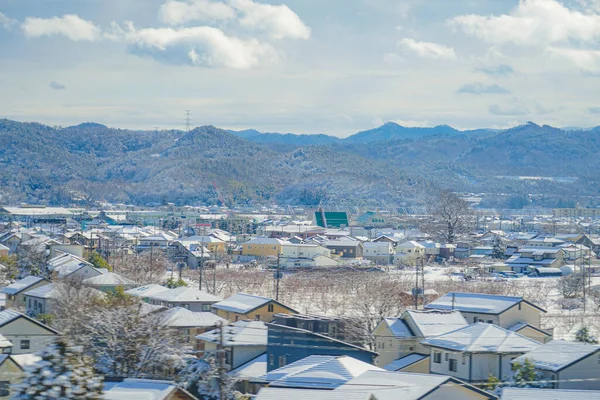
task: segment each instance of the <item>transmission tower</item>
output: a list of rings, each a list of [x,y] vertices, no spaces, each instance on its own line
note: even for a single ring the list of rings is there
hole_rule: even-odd
[[[190,127],[191,115],[190,110],[186,110],[185,114],[186,132],[189,132]]]

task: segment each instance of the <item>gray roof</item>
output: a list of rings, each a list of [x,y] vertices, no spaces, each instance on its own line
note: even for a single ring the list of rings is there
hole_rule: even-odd
[[[44,280],[44,278],[33,276],[28,276],[0,290],[3,293],[13,295],[18,293]]]
[[[267,327],[263,321],[245,321],[238,321],[232,324],[223,327],[224,346],[228,347],[237,346],[266,346],[268,333]],[[219,329],[216,329],[197,336],[195,337],[200,340],[214,343],[218,343],[220,339],[220,333]]]
[[[474,293],[450,292],[443,296],[426,305],[425,308],[430,309],[449,310],[453,309],[465,312],[491,314],[499,314],[516,305],[522,301],[524,301],[522,297],[503,296],[486,294]],[[530,303],[527,303],[537,308],[543,311],[542,309]]]
[[[149,297],[157,293],[163,292],[169,289],[161,285],[155,284],[150,284],[138,287],[127,290],[124,292],[127,294],[138,297]]]
[[[414,353],[395,360],[383,367],[386,371],[398,371],[411,365],[422,360],[429,358],[429,355],[425,355],[416,353]]]
[[[553,340],[517,358],[513,361],[522,363],[527,359],[534,363],[535,368],[552,371],[559,371],[584,358],[600,350],[600,346],[585,343],[564,341],[558,340]]]
[[[405,315],[408,315],[412,319],[419,330],[422,337],[428,337],[437,336],[469,325],[462,314],[457,310],[452,311],[438,310],[406,310]]]
[[[384,318],[384,322],[387,324],[393,335],[397,338],[414,338],[414,335],[406,323],[400,318]]]
[[[163,312],[161,315],[163,322],[166,326],[174,328],[193,327],[198,327],[205,328],[218,326],[219,323],[225,325],[229,323],[228,321],[210,312],[194,312],[182,307],[175,307]]]
[[[509,331],[496,325],[484,323],[476,323],[463,328],[421,341],[421,344],[428,346],[469,353],[526,353],[541,346],[541,344],[515,332]]]
[[[188,287],[177,287],[179,288],[170,289],[156,293],[148,297],[152,299],[167,302],[182,302],[187,303],[196,302],[215,303],[223,299],[222,298],[197,289]]]
[[[382,369],[372,365],[348,356],[311,355],[280,368],[271,371],[257,379],[258,382],[263,382],[268,383],[270,387],[285,387],[327,389],[333,389],[354,378],[370,370],[383,371]]]
[[[83,280],[84,284],[96,286],[131,286],[135,283],[131,280],[118,274],[112,272],[108,272],[94,277],[88,278]]]
[[[371,393],[360,390],[353,392],[347,391],[339,392],[335,390],[308,389],[284,388],[280,388],[262,387],[254,399],[255,400],[304,400],[308,399],[317,400],[378,400]]]
[[[501,400],[579,400],[583,399],[590,400],[600,400],[600,391],[590,390],[565,390],[551,389],[529,388],[504,388],[502,391]]]
[[[219,309],[225,311],[229,311],[237,313],[244,314],[273,301],[273,299],[265,297],[251,295],[239,293],[212,305],[213,308]]]

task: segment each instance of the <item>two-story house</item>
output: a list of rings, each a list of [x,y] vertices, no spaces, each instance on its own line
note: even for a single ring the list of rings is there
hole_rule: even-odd
[[[281,254],[281,246],[287,242],[281,239],[273,238],[258,237],[250,240],[242,244],[242,256],[265,257],[279,257]]]
[[[345,238],[345,239],[328,240],[324,241],[322,245],[331,250],[332,254],[341,258],[342,259],[362,259],[364,255],[364,248],[363,244],[359,241]]]
[[[425,246],[415,241],[408,241],[401,243],[396,246],[395,261],[409,264],[413,263],[417,260],[425,257]]]
[[[552,268],[560,268],[564,263],[564,251],[560,248],[525,247],[518,249],[518,252],[505,261],[506,264],[510,266],[513,272],[522,273],[528,273],[531,267]]]
[[[194,288],[186,287],[177,287],[179,288],[169,289],[147,296],[149,304],[164,306],[169,308],[178,307],[182,307],[195,312],[208,312],[212,311],[212,305],[222,300],[222,298]]]
[[[270,322],[274,319],[274,315],[280,313],[295,313],[294,310],[275,300],[270,298],[239,293],[213,304],[212,305],[212,311],[221,317],[232,322],[240,320],[252,320]]]
[[[367,260],[371,261],[376,264],[383,265],[387,265],[392,264],[394,259],[395,249],[392,243],[383,241],[381,242],[364,242],[363,245],[364,248],[363,257]]]
[[[512,373],[511,365],[512,360],[540,346],[540,343],[526,337],[492,324],[480,322],[437,336],[423,340],[421,344],[430,349],[430,373],[434,374],[449,375],[468,382],[487,382],[490,375],[502,380]]]
[[[24,295],[27,291],[49,284],[50,280],[35,276],[28,276],[3,288],[0,291],[6,295],[6,308],[20,308],[24,310],[26,307],[26,300]]]
[[[547,311],[520,297],[503,296],[473,293],[450,292],[425,306],[425,309],[448,310],[459,310],[468,322],[472,323],[483,322],[497,325],[525,336],[542,343],[546,342],[552,336],[547,332],[543,331],[540,326],[541,320],[541,314]]]
[[[9,309],[0,312],[0,334],[13,343],[12,354],[24,354],[37,353],[43,350],[56,339],[59,332],[48,326],[19,312]]]

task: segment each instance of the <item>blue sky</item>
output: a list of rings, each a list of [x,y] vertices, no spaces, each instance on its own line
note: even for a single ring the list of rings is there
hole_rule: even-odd
[[[505,127],[529,121],[557,126],[600,126],[600,0],[285,0],[273,2],[249,0],[4,0],[0,5],[0,117],[64,126],[91,121],[127,129],[182,128],[185,110],[191,110],[193,125],[212,124],[224,128],[303,133],[325,133],[344,136],[391,120],[409,126],[451,125],[458,128]]]

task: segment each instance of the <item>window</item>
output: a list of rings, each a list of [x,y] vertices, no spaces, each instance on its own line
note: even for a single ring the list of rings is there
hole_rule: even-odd
[[[473,323],[477,323],[477,317],[473,317]]]
[[[381,348],[384,349],[385,349],[385,342],[381,342]]]
[[[462,355],[461,363],[464,365],[466,364],[466,356],[464,355]]]
[[[457,360],[455,359],[450,359],[449,362],[449,370],[452,372],[456,372],[457,370]]]
[[[21,340],[20,343],[20,348],[23,349],[30,349],[30,340]]]
[[[2,351],[3,354],[10,354],[12,350],[12,347],[5,347],[7,348],[3,348]]]
[[[0,381],[0,397],[10,396],[10,382],[8,381]]]
[[[226,350],[225,353],[225,363],[231,365],[232,363],[232,354],[230,350]]]
[[[202,307],[202,311],[206,311],[210,312],[211,310],[211,305],[209,304],[203,304]]]
[[[258,314],[256,314],[255,317],[255,321],[259,321],[261,320],[261,316]]]
[[[522,305],[520,302],[518,305],[518,310],[520,311],[522,309]]]
[[[269,356],[269,364],[270,366],[274,366],[274,354],[270,353]]]
[[[279,355],[278,361],[279,365],[277,366],[282,367],[286,365],[286,356],[284,355],[280,356]]]
[[[268,312],[273,312],[274,310],[274,305],[272,304],[268,304]]]
[[[412,347],[411,345],[409,348],[409,351],[413,351],[414,349],[413,345]]]
[[[183,331],[184,337],[184,341],[186,342],[190,342],[190,329],[184,329]]]
[[[488,320],[486,321],[488,324],[492,324],[494,322],[492,320]]]
[[[29,297],[28,302],[28,308],[31,309],[31,300]]]
[[[437,352],[434,352],[434,363],[440,364],[441,362],[441,353]]]
[[[239,317],[237,314],[235,317],[235,318],[236,323],[239,319]]]

